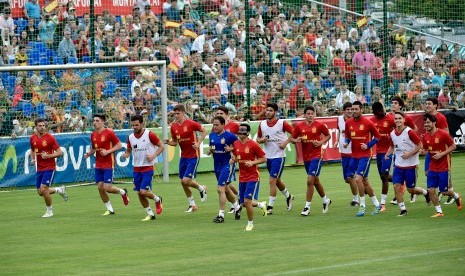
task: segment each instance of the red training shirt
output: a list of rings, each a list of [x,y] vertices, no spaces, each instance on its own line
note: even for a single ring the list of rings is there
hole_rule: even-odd
[[[120,141],[112,129],[106,128],[100,133],[97,131],[93,131],[91,135],[92,148],[96,150],[96,161],[95,168],[100,169],[113,169],[115,164],[114,153],[109,154],[105,156],[101,155],[100,152],[101,149],[108,150],[120,142]]]
[[[373,136],[378,139],[380,139],[379,133],[373,122],[364,117],[360,117],[357,121],[354,117],[346,121],[345,130],[345,138],[350,138],[352,145],[352,157],[357,158],[372,157],[372,152],[371,148],[364,151],[361,147],[362,143],[367,144],[371,141]]]
[[[189,119],[187,119],[181,124],[177,123],[179,122],[174,122],[171,127],[171,133],[172,139],[178,142],[181,149],[181,157],[186,158],[197,158],[201,155],[199,149],[195,149],[192,147],[194,143],[197,143],[197,131],[201,131],[202,127],[199,123]]]
[[[45,152],[51,155],[55,151],[59,149],[59,146],[54,136],[48,133],[47,133],[40,138],[37,134],[33,134],[30,138],[30,144],[31,150],[36,153],[36,157],[37,171],[40,172],[48,170],[56,170],[56,165],[55,158],[43,159],[40,153]]]
[[[306,120],[297,124],[294,128],[292,134],[292,138],[297,139],[295,138],[302,137],[301,145],[302,143],[303,161],[310,161],[317,158],[320,159],[322,158],[322,153],[323,151],[321,146],[315,147],[313,143],[315,141],[321,141],[323,136],[329,135],[329,131],[326,125],[318,121],[314,121],[309,125]]]
[[[245,162],[250,161],[256,160],[257,158],[261,158],[265,157],[265,153],[258,144],[258,143],[251,139],[250,138],[247,142],[243,143],[239,140],[235,141],[233,145],[234,148],[233,153],[236,157],[237,161],[239,164],[239,182],[257,182],[259,179],[259,171],[258,164],[250,167],[245,166]]]

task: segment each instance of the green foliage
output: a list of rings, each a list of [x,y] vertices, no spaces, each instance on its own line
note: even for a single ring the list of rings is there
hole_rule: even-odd
[[[217,201],[216,186],[213,174],[200,174],[197,180],[208,186],[209,197],[206,203],[201,203],[195,190],[194,196],[200,208],[197,213],[184,213],[187,202],[175,175],[168,184],[154,183],[154,191],[164,197],[164,212],[155,221],[141,222],[145,214],[134,192],[130,192],[131,203],[125,207],[117,194],[109,196],[117,213],[113,216],[100,216],[105,210],[95,186],[68,187],[69,201],[64,203],[58,195],[53,196],[55,217],[43,220],[44,203],[34,190],[0,193],[1,210],[0,221],[2,275],[237,275],[305,275],[318,274],[341,275],[385,275],[392,272],[408,275],[422,275],[440,272],[445,275],[461,275],[465,273],[463,262],[465,239],[463,232],[465,225],[465,212],[458,213],[454,205],[443,205],[445,217],[438,219],[429,218],[434,212],[433,206],[427,206],[420,196],[415,204],[407,203],[408,217],[397,218],[399,207],[389,205],[387,211],[376,216],[355,217],[356,209],[348,207],[351,197],[348,186],[342,180],[340,163],[323,166],[321,178],[327,193],[333,201],[328,214],[321,214],[321,200],[315,192],[311,216],[303,218],[299,215],[304,203],[306,185],[304,167],[285,168],[283,178],[289,189],[296,197],[294,209],[287,213],[283,195],[278,193],[274,215],[265,218],[261,217],[259,210],[255,210],[255,230],[249,233],[244,231],[246,224],[245,211],[240,221],[235,221],[232,215],[226,214],[225,224],[215,224],[211,221],[217,214]],[[459,169],[465,158],[463,154],[453,158],[455,190],[465,194],[464,183],[456,180],[465,179],[465,172]],[[379,198],[381,185],[376,172],[376,164],[372,163],[370,179]],[[262,171],[260,200],[268,200],[268,175]],[[425,186],[425,178],[420,168],[418,186]],[[391,186],[388,201],[393,197]],[[119,185],[130,189],[132,185]]]
[[[426,17],[444,21],[455,20],[465,20],[465,1],[457,0],[396,0],[395,2],[396,12],[405,14],[410,15],[415,15],[419,17]]]

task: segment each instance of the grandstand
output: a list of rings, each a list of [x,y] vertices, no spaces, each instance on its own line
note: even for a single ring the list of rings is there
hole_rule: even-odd
[[[204,123],[210,122],[212,110],[221,105],[229,106],[238,120],[262,118],[263,104],[272,101],[279,104],[281,117],[292,118],[299,116],[304,106],[310,104],[320,105],[320,116],[337,114],[343,102],[336,102],[337,93],[347,93],[334,85],[338,79],[350,91],[362,90],[356,97],[368,105],[376,99],[389,107],[389,98],[397,94],[404,98],[411,109],[417,109],[427,96],[439,96],[444,85],[450,86],[449,107],[462,108],[465,100],[465,49],[462,31],[464,23],[451,15],[439,14],[434,18],[420,7],[417,14],[411,14],[410,6],[390,3],[387,21],[383,23],[382,2],[370,1],[256,1],[239,1],[191,0],[189,5],[179,1],[138,1],[132,6],[124,5],[123,1],[96,5],[94,9],[69,2],[53,1],[45,7],[44,1],[38,1],[40,16],[35,16],[33,3],[25,2],[30,14],[26,15],[21,5],[3,7],[0,22],[3,46],[0,63],[4,66],[65,64],[152,60],[166,60],[168,64],[168,105],[172,106],[180,102],[187,104],[191,117]],[[67,122],[72,112],[80,113],[83,119],[82,128],[72,129],[65,123],[54,132],[82,131],[89,128],[91,114],[97,111],[110,113],[112,127],[119,129],[128,128],[127,116],[141,112],[149,118],[151,127],[160,125],[160,73],[121,67],[109,70],[74,70],[40,71],[28,74],[4,72],[0,75],[0,107],[1,115],[0,132],[2,136],[19,136],[29,134],[31,130],[26,127],[15,128],[13,121],[30,122],[37,117],[44,117],[55,122]],[[351,60],[359,49],[360,42],[367,42],[369,51],[375,54],[375,64],[370,73],[371,86],[357,84],[357,70]],[[401,78],[392,78],[396,71],[389,65],[398,46],[401,50],[403,72]],[[373,90],[377,85],[382,89],[382,97],[373,96]]]

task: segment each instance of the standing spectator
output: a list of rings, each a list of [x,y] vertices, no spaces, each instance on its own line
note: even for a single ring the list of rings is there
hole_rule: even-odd
[[[347,34],[346,32],[342,32],[340,37],[338,40],[337,38],[336,49],[340,49],[343,53],[347,53],[345,52],[350,49],[350,44],[348,40],[347,39]]]
[[[366,44],[370,44],[375,42],[379,43],[380,42],[380,38],[378,36],[373,22],[369,22],[368,27],[368,28],[363,31],[361,39],[360,38],[361,42],[365,42]],[[361,46],[361,43],[360,44]]]
[[[383,70],[384,68],[384,64],[382,60],[382,53],[378,51],[376,52],[374,64],[372,70],[371,69],[372,86],[376,86],[380,87],[384,90],[384,74]]]
[[[9,29],[10,33],[13,34],[15,30],[15,26],[13,18],[11,16],[11,9],[8,7],[3,10],[3,14],[0,18],[0,29],[2,30],[6,29]]]
[[[36,186],[38,194],[44,198],[46,206],[46,213],[41,217],[46,218],[53,217],[52,201],[51,194],[57,193],[61,195],[66,202],[68,199],[64,186],[57,188],[50,188],[53,182],[53,178],[56,167],[55,157],[56,158],[63,155],[63,154],[54,136],[48,133],[46,127],[46,121],[40,118],[35,120],[36,133],[33,134],[30,139],[31,155],[31,165],[37,165]]]
[[[359,51],[355,54],[353,58],[352,63],[356,70],[356,81],[358,85],[363,87],[365,93],[370,94],[371,92],[371,71],[374,66],[375,62],[375,55],[371,52],[367,51],[367,42],[360,42],[359,47]]]
[[[78,39],[74,40],[74,43],[78,59],[82,62],[82,57],[85,56],[89,56],[90,54],[88,42],[86,35],[86,31],[82,30],[80,32],[80,36]]]
[[[239,66],[239,60],[238,58],[234,58],[234,60],[232,66],[229,67],[228,72],[228,80],[231,85],[232,85],[236,82],[241,79],[244,74],[244,73],[243,69]]]
[[[64,63],[67,63],[69,58],[73,57],[76,58],[77,56],[76,49],[73,42],[71,38],[71,33],[70,31],[66,31],[65,30],[63,39],[59,44],[57,55],[63,59]]]
[[[38,26],[39,32],[39,36],[41,41],[47,44],[47,45],[50,49],[53,46],[55,29],[56,29],[57,25],[51,17],[52,16],[48,13],[44,13],[43,17]]]
[[[389,62],[389,71],[394,87],[394,91],[397,91],[399,87],[399,84],[405,82],[405,76],[407,68],[407,60],[402,55],[402,48],[400,47],[396,47],[395,51],[395,55]]]
[[[39,4],[37,0],[28,0],[24,6],[24,11],[23,9],[24,15],[24,17],[27,19],[32,19],[36,22],[38,22],[41,18],[41,9]]]

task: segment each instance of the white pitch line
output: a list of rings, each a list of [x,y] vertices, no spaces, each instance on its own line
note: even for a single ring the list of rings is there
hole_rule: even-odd
[[[452,252],[465,250],[463,246],[462,248],[458,248],[439,251],[411,254],[407,255],[397,256],[367,260],[355,262],[338,264],[329,266],[320,267],[303,269],[270,273],[272,274],[266,274],[266,276],[288,275],[302,273],[313,272],[317,271],[333,269],[338,268],[361,265],[378,262],[382,262],[395,260],[399,259],[419,257],[431,255],[435,254],[439,254]]]

